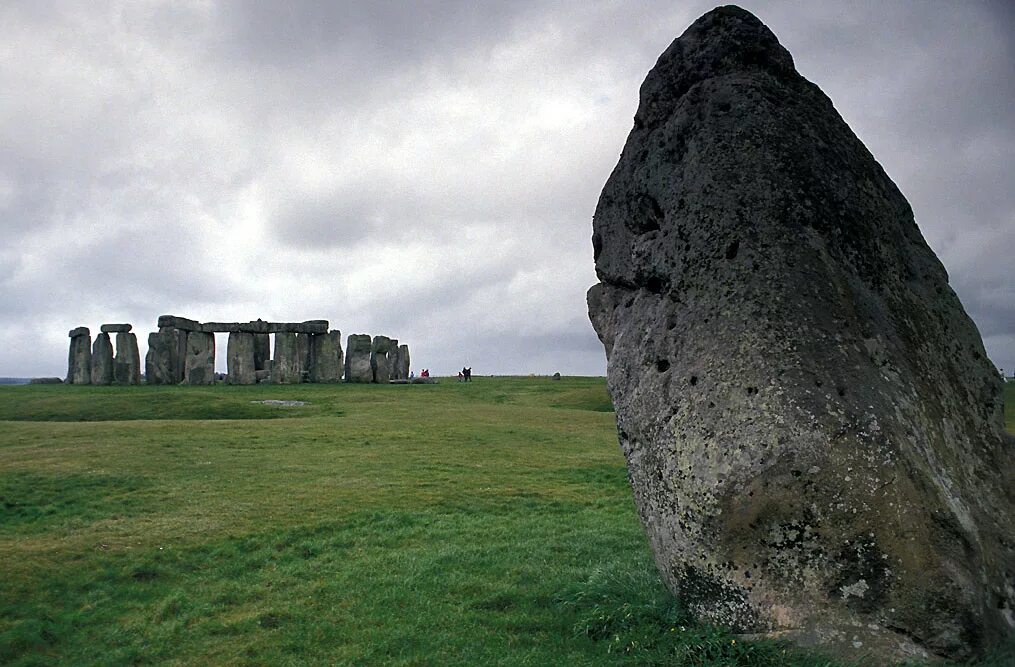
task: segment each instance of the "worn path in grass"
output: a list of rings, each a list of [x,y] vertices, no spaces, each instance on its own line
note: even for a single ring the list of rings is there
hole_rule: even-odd
[[[775,644],[748,644],[691,622],[661,587],[634,511],[603,379],[479,378],[467,385],[447,380],[436,386],[309,385],[282,387],[124,387],[27,386],[0,388],[0,664],[222,664],[587,665],[634,664],[738,665],[830,665],[818,656],[787,653]],[[251,403],[263,399],[302,400],[310,405],[288,408]]]

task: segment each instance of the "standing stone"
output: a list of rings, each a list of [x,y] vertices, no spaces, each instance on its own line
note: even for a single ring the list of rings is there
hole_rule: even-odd
[[[372,343],[370,360],[372,372],[372,382],[387,384],[391,378],[391,365],[389,355],[391,347],[391,340],[385,336],[375,336]]]
[[[274,361],[272,367],[272,382],[276,384],[295,384],[301,382],[302,368],[302,357],[296,333],[286,332],[275,333]]]
[[[369,335],[363,334],[355,334],[349,336],[347,340],[345,364],[345,382],[368,383],[373,381],[373,373],[371,365],[371,339]]]
[[[254,334],[250,333],[233,332],[228,334],[227,349],[227,383],[237,385],[256,384],[255,344]]]
[[[317,334],[297,333],[296,344],[299,363],[301,381],[309,381],[310,370],[313,364],[313,337]]]
[[[268,370],[268,363],[271,357],[270,351],[271,343],[269,334],[265,333],[254,333],[254,356],[255,370]]]
[[[791,56],[753,15],[736,7],[720,7],[703,16],[664,52],[642,86],[640,104],[621,159],[603,190],[594,218],[593,246],[599,283],[588,292],[589,316],[607,352],[609,385],[635,500],[662,575],[687,608],[705,620],[747,633],[773,633],[842,652],[871,653],[874,664],[926,653],[965,660],[1013,632],[1015,621],[1015,445],[1004,433],[1000,382],[941,265],[920,234],[908,203],[819,89],[796,73]]]
[[[184,383],[190,385],[204,385],[213,384],[215,380],[214,366],[215,356],[215,339],[213,333],[194,331],[186,332],[185,343],[184,368]]]
[[[135,334],[120,331],[116,335],[116,353],[114,359],[114,379],[117,384],[124,385],[135,385],[140,384],[140,360],[137,342]]]
[[[176,379],[176,368],[179,364],[178,338],[175,330],[162,330],[148,334],[148,351],[146,355],[145,374],[147,383],[153,385],[178,384],[179,380]]]
[[[91,384],[98,385],[109,385],[113,382],[114,374],[114,368],[113,347],[108,333],[103,332],[96,336],[91,355],[91,367],[90,372]]]
[[[343,353],[341,343],[341,334],[339,330],[333,330],[325,334],[314,334],[311,340],[313,345],[312,356],[313,361],[310,371],[310,382],[338,382],[342,380],[343,366]]]
[[[69,347],[67,384],[91,384],[91,343],[90,330],[86,327],[79,327],[69,332],[70,343]]]
[[[398,351],[396,373],[396,379],[408,379],[410,370],[410,357],[408,345],[403,344],[398,346]]]

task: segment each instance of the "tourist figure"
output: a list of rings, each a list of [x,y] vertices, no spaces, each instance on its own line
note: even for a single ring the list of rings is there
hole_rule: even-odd
[[[463,371],[459,371],[458,374],[458,380],[459,382],[463,382],[464,380],[464,376]]]
[[[471,367],[469,367],[464,369],[463,374],[464,372],[464,377],[466,382],[471,382],[471,376],[472,372]]]

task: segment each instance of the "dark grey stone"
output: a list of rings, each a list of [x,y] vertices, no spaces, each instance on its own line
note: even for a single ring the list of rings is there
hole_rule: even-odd
[[[410,358],[409,349],[407,345],[402,344],[397,347],[393,376],[397,379],[403,380],[408,378],[410,370]]]
[[[371,339],[369,335],[363,334],[355,334],[349,336],[347,340],[345,364],[345,382],[368,383],[373,381],[373,373],[371,365]]]
[[[265,333],[254,333],[254,348],[255,370],[266,370],[271,357],[271,343],[269,334]]]
[[[185,341],[184,372],[184,383],[190,385],[206,385],[215,383],[214,363],[215,359],[215,339],[213,333],[196,331],[187,331]]]
[[[588,292],[589,315],[607,352],[609,388],[638,509],[662,575],[686,608],[703,620],[747,633],[770,633],[885,664],[910,655],[930,654],[966,660],[1013,632],[1015,601],[1015,446],[1004,431],[1000,382],[938,259],[924,241],[908,203],[820,90],[797,73],[790,55],[754,16],[736,7],[721,7],[703,16],[664,52],[641,87],[640,105],[619,163],[603,190],[594,218],[593,246],[599,283]]]
[[[177,384],[182,380],[182,376],[178,377],[179,357],[179,331],[171,328],[157,332],[150,333],[148,337],[148,351],[146,355],[145,368],[146,383],[153,385]]]
[[[29,384],[62,384],[63,380],[58,377],[37,377],[29,379]]]
[[[158,328],[172,328],[187,332],[201,332],[201,324],[196,321],[170,315],[163,315],[158,318]]]
[[[389,355],[391,348],[391,340],[385,336],[374,336],[372,343],[370,360],[372,373],[372,381],[376,383],[387,383],[391,378],[391,362]]]
[[[85,327],[80,327],[70,331],[71,336],[69,346],[67,384],[91,384],[91,341],[89,329]]]
[[[90,331],[88,327],[78,327],[73,329],[68,332],[68,337],[73,338],[81,336],[90,336]]]
[[[140,360],[138,347],[135,334],[122,332],[117,332],[116,337],[116,349],[113,366],[114,370],[114,380],[116,384],[125,385],[140,385]]]
[[[131,331],[133,325],[125,323],[120,324],[101,324],[100,331],[104,333],[126,333]]]
[[[341,334],[339,330],[333,330],[325,334],[316,334],[311,337],[312,347],[312,364],[310,372],[310,382],[341,382],[343,371],[343,352],[341,344]]]
[[[303,362],[296,333],[281,332],[275,334],[275,343],[271,379],[274,384],[296,384],[302,381]]]
[[[114,368],[113,347],[108,333],[101,333],[96,336],[92,349],[90,364],[90,374],[91,384],[98,385],[111,385],[114,378]]]
[[[233,332],[228,335],[227,348],[227,383],[237,385],[256,384],[255,349],[254,333]]]

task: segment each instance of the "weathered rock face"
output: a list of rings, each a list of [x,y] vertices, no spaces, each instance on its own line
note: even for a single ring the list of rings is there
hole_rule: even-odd
[[[408,346],[403,344],[398,346],[397,355],[397,359],[395,369],[395,379],[407,379],[410,371],[410,356]]]
[[[349,336],[347,340],[345,364],[345,382],[369,383],[373,381],[373,373],[371,365],[371,339],[369,335],[363,334],[355,334]]]
[[[227,344],[227,380],[228,384],[244,385],[256,383],[255,366],[255,343],[254,338],[255,334],[249,333],[234,332],[229,334]]]
[[[1015,603],[1015,504],[1011,441],[1003,433],[1001,386],[976,330],[948,285],[946,272],[922,238],[908,203],[819,89],[796,73],[791,56],[753,15],[734,7],[721,7],[703,16],[665,51],[643,84],[633,131],[596,207],[593,241],[599,283],[588,292],[590,317],[607,351],[609,384],[636,502],[659,567],[669,585],[699,616],[743,632],[785,631],[799,641],[871,652],[884,660],[923,651],[961,659],[1013,632]]]
[[[114,359],[114,380],[117,384],[126,385],[135,385],[140,384],[140,359],[136,337],[134,333],[118,332],[116,336],[116,351]]]
[[[343,353],[341,343],[341,334],[339,330],[333,330],[325,334],[316,334],[311,338],[313,347],[311,356],[313,361],[310,371],[310,382],[338,382],[342,380],[343,366]]]
[[[306,356],[301,353],[296,333],[275,333],[274,359],[272,369],[272,382],[276,384],[300,384],[303,370],[302,359]]]
[[[184,383],[190,385],[198,385],[213,384],[215,380],[214,366],[215,354],[215,339],[213,333],[190,331],[186,333],[184,365]]]
[[[147,383],[153,385],[176,384],[180,381],[176,376],[176,369],[179,357],[179,341],[174,329],[150,333],[148,337],[148,349],[145,362],[145,374]]]
[[[264,370],[268,369],[268,363],[271,357],[270,346],[271,348],[270,336],[266,333],[255,333],[254,336],[254,361],[256,370]]]
[[[372,370],[373,382],[378,383],[388,383],[391,378],[391,359],[388,357],[391,350],[391,340],[385,336],[374,336],[372,343],[370,361]]]
[[[103,333],[126,333],[131,331],[132,325],[128,323],[116,323],[112,324],[102,324],[99,330]]]
[[[310,370],[313,365],[313,350],[314,352],[313,337],[317,334],[298,333],[296,338],[297,352],[301,381],[309,381]]]
[[[91,384],[91,340],[89,328],[79,327],[69,332],[70,340],[68,362],[67,384]]]
[[[96,336],[91,355],[91,363],[90,374],[91,384],[100,385],[109,385],[113,382],[114,374],[114,368],[113,347],[108,333],[101,333]]]

